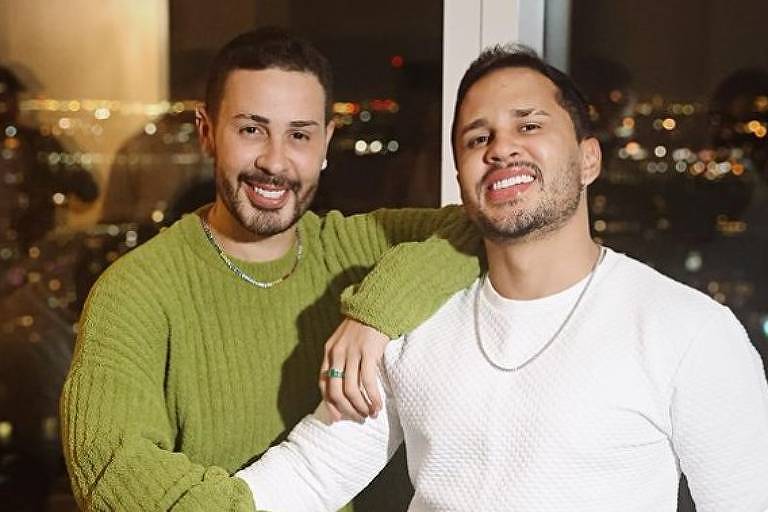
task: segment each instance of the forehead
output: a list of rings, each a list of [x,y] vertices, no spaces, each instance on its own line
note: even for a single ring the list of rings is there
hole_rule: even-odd
[[[514,109],[544,109],[551,115],[559,113],[567,116],[567,112],[560,106],[557,100],[558,89],[553,82],[539,72],[526,68],[503,68],[494,71],[483,77],[470,87],[461,105],[459,113],[460,125],[478,118],[488,118],[493,114],[497,114]]]
[[[321,121],[324,117],[325,93],[317,77],[312,73],[300,71],[288,71],[270,68],[262,70],[249,70],[239,69],[231,72],[226,80],[221,100],[221,115],[228,115],[243,113],[253,113],[276,119],[287,116],[292,119],[314,120]]]

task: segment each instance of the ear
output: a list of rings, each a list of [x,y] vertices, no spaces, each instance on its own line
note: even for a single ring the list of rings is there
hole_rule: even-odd
[[[325,140],[325,151],[327,152],[328,146],[329,148],[330,141],[333,135],[335,127],[335,123],[333,119],[332,119],[327,123],[326,127]]]
[[[324,143],[325,145],[323,155],[323,162],[321,166],[321,171],[326,169],[327,163],[327,154],[329,145],[335,129],[335,124],[334,120],[330,120],[327,124],[325,128],[326,130],[325,135],[325,139]]]
[[[602,158],[600,145],[598,140],[593,137],[588,137],[579,143],[580,146],[581,158],[580,181],[582,186],[587,186],[594,182],[600,174],[601,170]]]
[[[205,154],[212,157],[215,153],[215,143],[213,134],[214,128],[207,111],[204,105],[197,105],[195,112],[195,123],[200,145]]]

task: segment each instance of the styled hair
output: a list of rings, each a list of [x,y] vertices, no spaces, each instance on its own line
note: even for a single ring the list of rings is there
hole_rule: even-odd
[[[455,135],[456,136],[459,111],[466,95],[470,88],[483,77],[497,70],[508,68],[524,68],[536,71],[551,81],[557,88],[556,100],[567,112],[573,123],[577,140],[581,141],[592,135],[588,103],[584,96],[570,77],[561,71],[545,62],[529,47],[517,44],[497,45],[485,49],[472,63],[463,76],[458,89],[451,130],[451,141],[455,164],[457,159]]]
[[[263,27],[239,35],[226,44],[217,54],[211,66],[205,94],[206,108],[211,119],[215,120],[219,110],[226,81],[231,72],[239,69],[252,70],[278,69],[285,71],[295,71],[311,73],[316,77],[324,90],[326,121],[330,119],[332,113],[333,81],[330,63],[323,54],[307,40],[277,27]]]

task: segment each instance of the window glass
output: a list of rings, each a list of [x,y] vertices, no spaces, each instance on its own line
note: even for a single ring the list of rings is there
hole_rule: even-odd
[[[593,0],[573,3],[570,70],[593,104],[593,117],[602,143],[604,166],[601,178],[591,191],[592,228],[596,237],[651,264],[667,274],[700,289],[732,308],[748,329],[752,339],[765,358],[768,335],[768,230],[768,58],[762,36],[762,21],[768,14],[768,4],[757,0],[740,3],[738,9],[719,1],[685,1],[670,3],[644,3],[642,10],[632,3]]]

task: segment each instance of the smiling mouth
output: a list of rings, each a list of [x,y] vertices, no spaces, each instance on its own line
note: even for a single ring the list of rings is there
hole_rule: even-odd
[[[519,185],[532,183],[535,179],[532,175],[522,174],[520,175],[512,176],[500,179],[501,180],[494,181],[490,184],[489,189],[495,191],[503,190],[509,188]]]
[[[268,199],[277,200],[281,198],[285,195],[288,190],[287,188],[277,189],[271,189],[263,188],[257,185],[248,184],[256,194],[258,194]]]
[[[282,208],[286,204],[290,197],[288,193],[293,189],[291,183],[285,182],[276,184],[244,179],[242,182],[246,194],[252,206],[264,210],[276,210]]]

